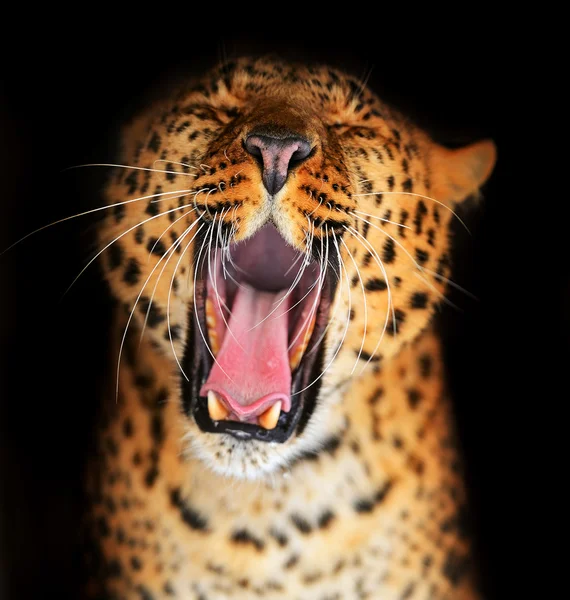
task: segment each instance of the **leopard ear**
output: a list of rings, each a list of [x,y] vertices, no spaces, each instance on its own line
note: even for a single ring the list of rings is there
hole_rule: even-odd
[[[476,192],[486,181],[489,177],[495,164],[497,155],[496,146],[492,140],[484,140],[459,149],[451,150],[438,145],[432,155],[432,167],[434,175],[434,190],[435,196],[445,202],[452,203],[460,202]]]

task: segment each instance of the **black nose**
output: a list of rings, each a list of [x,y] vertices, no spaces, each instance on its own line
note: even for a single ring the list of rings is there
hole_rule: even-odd
[[[261,158],[262,164],[262,177],[265,188],[272,195],[276,194],[284,185],[290,169],[306,159],[311,153],[311,145],[307,140],[299,136],[285,137],[280,138],[267,135],[249,135],[245,142],[245,149],[256,158]]]

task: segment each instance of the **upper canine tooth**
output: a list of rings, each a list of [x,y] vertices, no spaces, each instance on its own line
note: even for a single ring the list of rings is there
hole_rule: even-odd
[[[207,395],[208,401],[208,409],[211,420],[223,420],[228,416],[229,412],[226,408],[220,401],[214,391],[210,390]]]
[[[258,417],[260,425],[266,429],[270,430],[275,428],[277,424],[281,411],[282,401],[278,401],[266,411]]]

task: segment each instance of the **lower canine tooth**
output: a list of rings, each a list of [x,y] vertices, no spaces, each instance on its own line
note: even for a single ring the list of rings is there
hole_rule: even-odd
[[[270,430],[275,428],[277,424],[281,411],[282,401],[278,401],[271,407],[261,415],[258,417],[260,425],[266,429]]]
[[[208,410],[211,420],[223,420],[228,416],[229,412],[217,397],[216,393],[210,390],[207,395],[208,401]]]

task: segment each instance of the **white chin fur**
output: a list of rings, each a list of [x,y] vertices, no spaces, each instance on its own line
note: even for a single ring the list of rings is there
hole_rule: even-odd
[[[324,401],[320,400],[302,436],[296,438],[294,433],[290,440],[283,444],[274,442],[240,441],[227,434],[204,433],[192,422],[183,440],[185,454],[190,458],[198,459],[213,472],[224,477],[248,481],[264,480],[288,470],[289,464],[302,453],[318,450],[327,437],[343,428],[343,423],[336,423],[331,414],[331,409],[339,400],[329,397]]]

